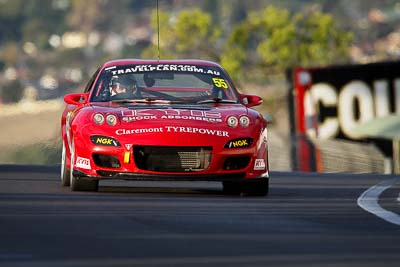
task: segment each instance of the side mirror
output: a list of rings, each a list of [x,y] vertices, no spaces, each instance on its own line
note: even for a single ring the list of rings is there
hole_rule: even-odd
[[[240,96],[241,98],[242,103],[247,107],[251,107],[261,105],[263,102],[262,98],[258,96],[254,95],[241,94]]]
[[[64,96],[64,102],[68,104],[77,105],[81,105],[86,103],[88,99],[88,94],[86,93],[78,93],[76,94],[68,94]]]

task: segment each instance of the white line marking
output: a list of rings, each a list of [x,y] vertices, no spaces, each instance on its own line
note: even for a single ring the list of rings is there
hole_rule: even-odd
[[[358,198],[357,203],[360,207],[369,212],[388,222],[398,225],[400,225],[400,215],[390,211],[383,209],[378,203],[379,195],[387,189],[396,183],[400,179],[398,178],[388,180],[384,181],[372,187],[367,190]]]

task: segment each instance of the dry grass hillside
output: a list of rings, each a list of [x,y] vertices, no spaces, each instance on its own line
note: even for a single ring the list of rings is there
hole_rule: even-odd
[[[15,105],[0,107],[0,123],[1,127],[0,136],[0,163],[31,163],[27,160],[31,159],[33,164],[43,163],[42,157],[41,153],[53,147],[57,147],[57,141],[60,131],[60,119],[64,105],[61,100],[54,100],[46,102],[22,102]],[[30,157],[26,156],[27,153],[34,153]],[[37,151],[32,151],[33,147],[38,147]]]

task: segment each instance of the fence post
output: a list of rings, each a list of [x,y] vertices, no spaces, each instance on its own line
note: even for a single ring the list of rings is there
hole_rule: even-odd
[[[393,162],[393,173],[396,174],[400,174],[400,139],[394,139],[392,140],[393,148],[393,158],[392,156]]]

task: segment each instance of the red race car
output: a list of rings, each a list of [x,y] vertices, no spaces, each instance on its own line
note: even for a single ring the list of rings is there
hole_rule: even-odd
[[[267,127],[267,121],[262,115],[250,107],[262,104],[262,99],[258,96],[242,94],[238,92],[224,69],[216,63],[198,60],[152,60],[125,59],[110,61],[102,65],[94,74],[86,86],[83,93],[65,95],[66,106],[61,119],[63,146],[61,168],[61,182],[63,186],[70,186],[73,191],[97,191],[100,179],[222,181],[224,192],[234,194],[267,195],[269,187],[269,177]]]

